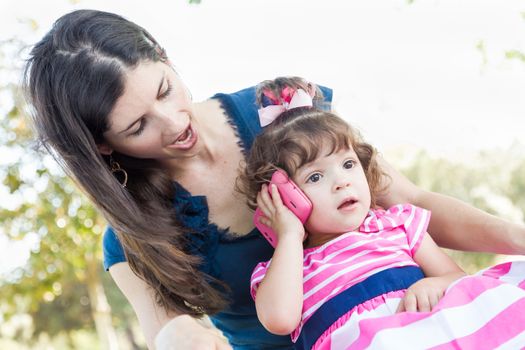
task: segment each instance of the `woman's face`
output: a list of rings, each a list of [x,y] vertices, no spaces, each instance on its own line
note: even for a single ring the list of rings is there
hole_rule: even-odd
[[[167,63],[146,61],[141,63],[135,68],[126,72],[124,76],[125,85],[123,94],[117,101],[114,108],[109,116],[109,130],[103,134],[107,143],[98,146],[102,154],[109,154],[114,150],[126,155],[138,158],[147,158],[161,160],[189,157],[196,153],[198,137],[194,116],[191,98],[187,89],[173,69]]]

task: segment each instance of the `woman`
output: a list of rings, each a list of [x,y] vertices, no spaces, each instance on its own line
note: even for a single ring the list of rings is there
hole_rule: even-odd
[[[171,66],[163,49],[143,28],[114,14],[81,9],[61,17],[46,36],[33,48],[26,70],[26,81],[30,101],[34,107],[34,121],[40,140],[101,211],[111,225],[104,238],[105,264],[114,280],[135,309],[149,347],[168,348],[176,344],[178,348],[227,349],[231,347],[217,330],[197,320],[202,314],[211,314],[213,322],[227,337],[231,346],[238,348],[290,347],[289,337],[274,336],[265,331],[257,320],[254,305],[249,294],[249,276],[255,264],[270,257],[273,251],[252,225],[252,213],[234,187],[239,168],[254,137],[260,130],[255,103],[255,90],[250,88],[231,94],[218,94],[202,103],[193,103],[189,92]],[[389,189],[378,203],[387,208],[393,203],[408,202],[432,210],[433,217],[429,230],[439,244],[457,249],[511,253],[525,252],[525,228],[490,216],[448,197],[420,190],[382,161],[382,166],[392,178]],[[323,87],[325,101],[331,102],[331,91]]]

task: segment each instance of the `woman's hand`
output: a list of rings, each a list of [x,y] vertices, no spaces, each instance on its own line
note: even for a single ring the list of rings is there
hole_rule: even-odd
[[[232,349],[227,340],[218,329],[215,328],[211,323],[207,324],[204,320],[199,320],[187,315],[180,315],[171,320],[160,330],[155,339],[155,346],[156,350],[182,350],[191,349],[214,350],[230,350]]]
[[[464,276],[464,273],[460,272],[437,277],[430,277],[424,278],[415,283],[407,289],[404,297],[401,301],[396,312],[430,312],[438,303],[443,296],[446,290],[451,283],[460,277]]]
[[[260,222],[265,225],[271,227],[278,237],[280,238],[284,235],[298,235],[302,242],[305,237],[305,232],[304,227],[300,220],[284,205],[276,186],[272,184],[270,189],[271,191],[271,198],[268,192],[268,187],[265,183],[257,196],[257,204],[265,216],[259,218]]]

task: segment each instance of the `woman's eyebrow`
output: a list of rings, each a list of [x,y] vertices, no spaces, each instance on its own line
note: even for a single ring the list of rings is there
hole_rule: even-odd
[[[125,129],[117,133],[120,134],[121,134],[129,130],[130,129],[138,122],[144,117],[142,116],[140,116],[134,121]],[[163,75],[161,78],[158,89],[157,94],[158,97],[161,93],[161,90],[165,80],[165,73],[163,73]]]

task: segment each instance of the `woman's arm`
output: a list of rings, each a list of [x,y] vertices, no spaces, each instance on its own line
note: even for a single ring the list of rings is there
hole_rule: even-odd
[[[428,231],[432,237],[440,246],[465,251],[479,251],[506,254],[525,254],[525,226],[512,223],[493,216],[456,199],[440,194],[420,189],[398,172],[381,157],[377,157],[382,168],[391,178],[391,183],[387,191],[379,198],[378,204],[386,208],[399,203],[410,203],[431,211],[432,215]]]
[[[154,293],[148,285],[133,273],[128,263],[124,262],[112,265],[109,269],[110,274],[120,289],[133,307],[145,336],[148,348],[160,350],[176,349],[231,349],[226,340],[219,331],[211,326],[205,326],[204,323],[187,315],[178,315],[174,313],[168,313],[155,302]]]

